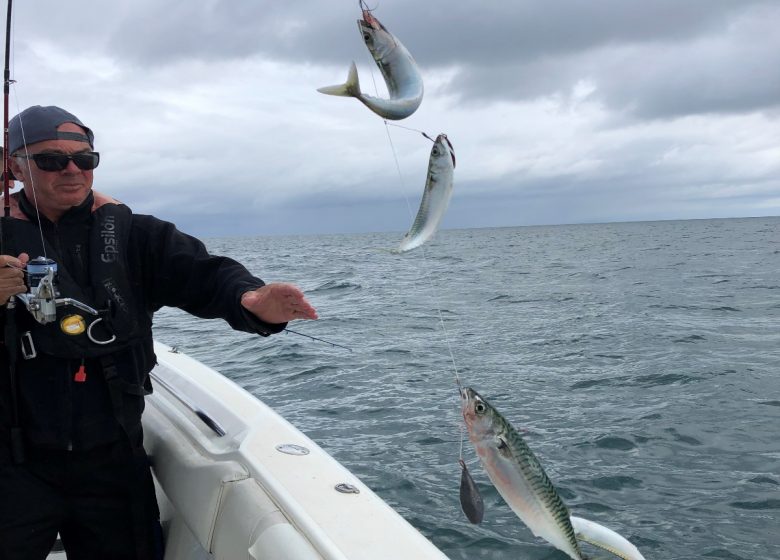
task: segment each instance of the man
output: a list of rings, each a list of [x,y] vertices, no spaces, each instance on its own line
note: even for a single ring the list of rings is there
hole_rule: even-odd
[[[144,560],[162,557],[158,513],[149,467],[142,445],[141,417],[144,395],[151,389],[148,374],[155,362],[151,329],[153,313],[163,306],[176,306],[202,318],[223,318],[235,329],[267,336],[282,330],[288,320],[318,318],[315,310],[296,287],[289,284],[266,284],[230,258],[209,255],[201,242],[178,231],[174,225],[151,216],[134,214],[124,205],[92,190],[93,172],[99,162],[92,131],[76,117],[60,108],[31,106],[9,122],[10,169],[25,189],[12,197],[12,217],[3,221],[3,245],[0,257],[0,317],[6,325],[5,343],[0,346],[0,560],[44,560],[59,532],[70,560]],[[59,296],[81,302],[57,307],[55,320],[36,318],[18,296],[11,307],[8,299],[29,292],[25,277],[30,259],[41,255],[56,261]]]

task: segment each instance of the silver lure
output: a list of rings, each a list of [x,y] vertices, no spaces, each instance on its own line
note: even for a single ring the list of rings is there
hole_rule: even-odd
[[[395,120],[403,119],[414,113],[422,102],[423,94],[423,80],[417,65],[409,52],[397,38],[392,34],[367,10],[363,10],[363,19],[357,21],[360,32],[385,81],[389,96],[387,99],[367,95],[361,91],[357,70],[354,62],[351,64],[347,80],[344,84],[323,87],[318,89],[319,92],[330,95],[355,97],[376,114],[386,119]]]
[[[403,238],[397,250],[399,252],[405,252],[421,246],[434,235],[448,207],[453,188],[455,158],[451,143],[445,134],[439,134],[434,142],[430,155],[425,188],[415,220],[409,230]]]

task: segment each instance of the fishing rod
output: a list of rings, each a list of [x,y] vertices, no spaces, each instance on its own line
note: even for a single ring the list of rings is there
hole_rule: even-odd
[[[12,0],[7,0],[7,11],[4,62],[4,89],[3,138],[3,182],[4,218],[10,218],[10,188],[9,155],[5,149],[8,145],[9,139],[9,93],[11,80],[10,79],[10,49],[11,29],[12,7]],[[0,254],[5,246],[5,240],[3,235],[2,244],[0,247]],[[5,228],[3,228],[3,234],[5,233]]]
[[[295,331],[285,327],[284,331],[290,333],[305,337],[310,339],[328,344],[332,346],[342,348],[348,350],[352,353],[352,349],[346,346],[341,345],[327,340],[310,335]]]
[[[5,312],[4,339],[8,365],[9,385],[9,398],[11,406],[11,426],[10,430],[12,459],[16,465],[24,462],[24,453],[23,434],[20,420],[16,365],[18,354],[18,347],[17,343],[18,335],[15,316],[15,298],[11,297],[5,305]],[[10,185],[9,154],[7,149],[9,142],[9,113],[10,73],[10,56],[12,9],[12,0],[7,0],[6,34],[5,39],[4,68],[3,135],[2,157],[3,161],[3,199],[4,211],[0,219],[0,254],[5,254],[10,244],[9,222],[11,218],[10,201]]]

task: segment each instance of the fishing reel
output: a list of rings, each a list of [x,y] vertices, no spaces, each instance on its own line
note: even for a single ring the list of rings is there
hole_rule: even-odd
[[[33,317],[41,324],[47,324],[56,320],[57,316],[56,310],[58,306],[70,305],[97,317],[98,311],[87,305],[71,298],[61,298],[57,283],[57,264],[54,260],[43,257],[37,257],[27,262],[27,278],[28,292],[15,296],[22,302]]]

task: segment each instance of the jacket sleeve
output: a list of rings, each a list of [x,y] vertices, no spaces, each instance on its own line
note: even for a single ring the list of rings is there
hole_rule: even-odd
[[[263,286],[264,282],[250,273],[243,265],[229,257],[210,255],[201,241],[180,231],[171,223],[146,215],[134,215],[131,244],[137,245],[135,253],[140,263],[143,289],[151,313],[164,306],[178,307],[198,317],[211,319],[222,318],[236,330],[260,334],[264,336],[282,331],[287,323],[273,324],[264,322],[245,309],[239,302],[243,293]]]

